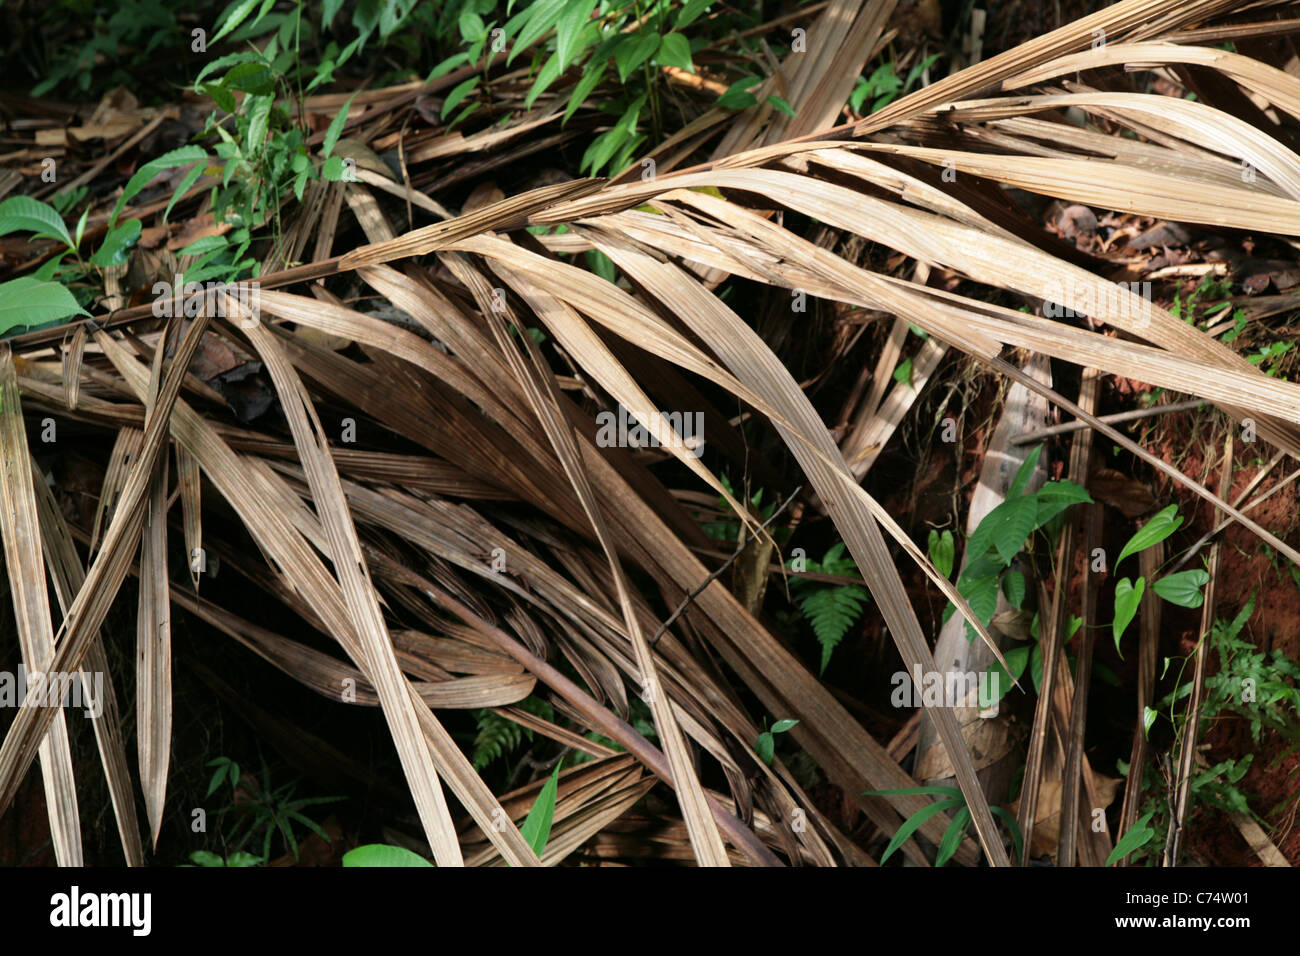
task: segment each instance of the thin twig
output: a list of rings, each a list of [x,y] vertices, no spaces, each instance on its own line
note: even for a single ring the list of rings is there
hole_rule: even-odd
[[[1201,398],[1180,402],[1100,416],[1097,420],[1108,423],[1117,423],[1167,413],[1194,409],[1205,403]],[[1010,444],[1015,445],[1029,444],[1052,436],[1091,427],[1086,421],[1077,420],[1014,436],[1010,440]]]
[[[756,534],[747,533],[733,554],[686,597],[656,632],[649,643],[652,648],[656,646],[658,640],[704,589],[721,575],[740,555]],[[759,532],[765,531],[770,524],[790,505],[803,488],[800,484],[759,528]]]

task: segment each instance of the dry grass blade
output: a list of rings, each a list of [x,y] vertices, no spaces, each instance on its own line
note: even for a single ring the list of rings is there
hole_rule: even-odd
[[[41,735],[39,749],[52,840],[59,866],[81,866],[82,848],[76,789],[67,726],[62,707],[72,683],[82,676],[53,668],[55,646],[46,577],[46,565],[41,537],[22,410],[12,353],[6,346],[0,349],[0,533],[3,537],[5,563],[28,686],[23,706],[32,706],[49,714],[47,731]]]
[[[167,516],[169,457],[164,449],[155,459],[148,496],[140,546],[140,582],[137,617],[137,749],[146,809],[151,828],[152,844],[156,846],[162,822],[172,738],[171,628],[167,560]],[[152,414],[158,395],[166,336],[159,336],[145,415]]]
[[[430,750],[421,731],[415,707],[392,650],[392,645],[347,504],[316,413],[297,375],[274,338],[257,324],[246,332],[272,376],[294,436],[328,539],[335,569],[369,675],[378,690],[383,710],[435,858],[440,866],[463,866],[463,859]]]
[[[142,452],[130,471],[119,506],[111,521],[103,545],[65,616],[49,672],[68,673],[80,666],[128,570],[144,521],[145,505],[155,459],[164,446],[170,414],[189,363],[209,320],[203,315],[193,322],[178,348],[147,419]],[[55,715],[63,712],[51,708],[23,706],[0,745],[0,813],[8,808]],[[101,347],[109,340],[103,332],[96,335]],[[30,690],[27,698],[35,700]]]
[[[87,653],[83,672],[99,680],[102,674],[102,688],[88,687],[83,676],[83,693],[98,692],[91,718],[102,765],[105,772],[123,851],[128,866],[144,866],[144,855],[137,820],[137,812],[122,732],[122,722],[115,688],[102,639],[97,636]],[[31,471],[35,490],[43,543],[50,574],[61,609],[65,615],[85,578],[85,572],[77,552],[73,538],[47,481],[33,458]]]
[[[506,354],[565,470],[585,510],[610,565],[619,602],[642,682],[642,698],[648,703],[670,767],[677,796],[698,861],[703,866],[728,866],[726,851],[694,769],[692,757],[659,680],[658,669],[631,602],[629,588],[614,545],[579,454],[571,424],[564,419],[552,377],[530,336],[525,338],[532,367],[528,367],[509,337],[504,318],[493,313],[491,287],[454,255],[445,259],[459,278],[469,286],[485,315],[494,316],[490,324],[499,349]],[[532,299],[540,310],[552,304],[540,292],[516,284],[516,288]]]

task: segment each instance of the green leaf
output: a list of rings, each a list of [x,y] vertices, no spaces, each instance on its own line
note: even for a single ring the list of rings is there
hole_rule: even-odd
[[[322,164],[321,173],[322,177],[329,181],[336,182],[341,180],[345,169],[344,163],[341,157],[337,156],[331,156]]]
[[[772,734],[787,732],[800,722],[796,719],[782,719],[774,723],[771,729]]]
[[[950,530],[945,530],[941,534],[935,530],[930,530],[928,541],[928,548],[929,558],[942,577],[950,578],[955,560],[955,545],[953,535]]]
[[[467,95],[475,89],[479,82],[480,77],[474,76],[462,82],[452,89],[444,101],[440,117],[445,118]]]
[[[939,846],[935,862],[935,867],[942,867],[949,861],[956,852],[962,839],[972,823],[970,810],[964,805],[954,816]]]
[[[179,148],[154,159],[141,166],[129,180],[110,218],[110,226],[116,225],[117,217],[124,206],[133,198],[156,176],[163,170],[188,165],[195,162],[206,161],[208,154],[199,146],[192,145]]]
[[[1034,498],[1009,498],[998,505],[986,515],[969,539],[967,552],[969,561],[979,557],[992,545],[1004,564],[1009,563],[1024,546],[1027,539],[1034,529],[1037,515],[1037,506]]]
[[[660,47],[660,38],[652,32],[642,32],[625,39],[616,49],[613,56],[621,80],[625,81],[630,74],[653,54]]]
[[[961,798],[953,798],[944,800],[931,804],[914,814],[904,821],[886,849],[880,860],[882,864],[927,821],[942,812],[965,805]]]
[[[327,29],[336,15],[343,5],[344,0],[323,0],[322,9],[322,20],[321,25],[322,29]]]
[[[892,377],[901,384],[912,385],[912,377],[913,361],[911,357],[908,357],[899,364],[894,371]]]
[[[792,106],[784,99],[779,96],[773,94],[766,97],[766,102],[772,106],[777,110],[793,117],[797,115]],[[922,338],[925,338],[925,333],[921,332]]]
[[[863,795],[881,796],[898,795],[942,795],[959,799],[964,799],[960,788],[937,785],[925,786],[863,791]]]
[[[142,231],[140,219],[131,219],[110,231],[99,249],[90,259],[91,264],[104,268],[123,264],[127,261],[129,249],[137,242]]]
[[[1131,537],[1122,550],[1114,565],[1116,569],[1126,556],[1133,554],[1162,541],[1168,537],[1182,525],[1183,519],[1177,516],[1177,505],[1170,505],[1155,515]]]
[[[762,82],[759,77],[749,76],[735,82],[717,100],[716,106],[731,109],[743,109],[757,105],[757,99],[746,90]]]
[[[264,96],[273,94],[275,89],[275,77],[266,63],[255,61],[248,61],[234,66],[221,80],[223,86],[255,96]]]
[[[185,174],[164,211],[163,220],[167,220],[173,207],[185,196],[205,171],[205,164],[197,163]]]
[[[1126,577],[1117,581],[1115,596],[1115,618],[1113,624],[1113,634],[1117,651],[1122,659],[1120,648],[1120,642],[1124,632],[1136,613],[1145,588],[1145,581],[1143,577],[1138,577],[1135,585]]]
[[[774,755],[774,735],[769,731],[761,732],[755,742],[755,751],[763,763],[770,766]]]
[[[688,25],[700,16],[711,4],[714,0],[687,0],[679,13],[675,22],[675,28],[681,29]]]
[[[525,99],[525,108],[530,108],[539,96],[560,76],[562,70],[559,64],[558,54],[554,54],[547,61],[538,74]]]
[[[1002,577],[1002,589],[1009,603],[1018,611],[1022,608],[1027,588],[1025,579],[1023,574],[1017,571],[1009,570]]]
[[[1200,608],[1204,599],[1203,589],[1210,579],[1209,573],[1199,568],[1167,575],[1153,582],[1152,590],[1163,599],[1179,606],[1187,608]]]
[[[556,25],[556,56],[558,60],[558,73],[562,73],[572,61],[578,46],[578,40],[583,28],[587,23],[597,4],[597,0],[573,0],[565,8],[558,18]]]
[[[1144,706],[1143,727],[1144,738],[1149,738],[1149,731],[1155,722],[1158,716],[1158,711],[1148,706]]]
[[[1016,819],[1006,808],[999,806],[990,806],[991,813],[1003,819],[1007,826],[1012,838],[1016,858],[1021,857],[1023,850],[1023,836]]]
[[[31,277],[24,277],[0,284],[0,335],[16,327],[33,327],[68,318],[72,316],[88,314],[65,287],[55,282],[44,282]]]
[[[655,54],[656,61],[662,65],[676,67],[694,73],[689,40],[681,33],[669,33],[661,38],[658,49]]]
[[[1091,498],[1084,488],[1067,480],[1047,481],[1033,496],[1037,504],[1036,526],[1041,527],[1063,511],[1075,504],[1092,502]]]
[[[371,844],[358,847],[342,855],[342,867],[433,867],[432,863],[411,851],[401,847],[383,844]]]
[[[229,6],[218,30],[207,43],[213,44],[239,26],[249,15],[258,4],[259,0],[237,0]]]
[[[57,239],[63,242],[71,249],[76,248],[63,220],[53,207],[27,196],[16,196],[0,203],[0,236],[17,231],[31,231],[34,238],[47,237]]]
[[[1155,811],[1151,811],[1140,817],[1118,842],[1106,860],[1107,867],[1145,845],[1155,836],[1155,832],[1148,824]]]
[[[565,121],[583,104],[592,91],[604,77],[607,67],[602,63],[593,69],[590,65],[572,91],[563,117]]]
[[[1030,478],[1040,459],[1043,446],[1039,444],[1031,450],[1018,470],[1006,495],[1007,499],[1020,497],[1024,492]]]
[[[1030,648],[1026,646],[1017,646],[1006,651],[1003,655],[1010,667],[1010,672],[995,660],[992,665],[992,672],[996,679],[996,698],[985,699],[985,686],[981,681],[979,703],[981,709],[986,709],[1001,700],[1011,689],[1024,672],[1029,660]]]
[[[533,806],[530,810],[520,829],[520,833],[532,847],[539,858],[543,855],[550,834],[556,803],[560,768],[558,763],[555,770],[541,790]]]
[[[537,0],[519,15],[526,18],[507,58],[507,65],[512,62],[515,56],[533,44],[555,25],[567,7],[569,0]],[[507,35],[512,31],[508,23],[506,29]]]
[[[345,103],[327,128],[322,144],[322,154],[323,158],[329,158],[346,123],[350,106],[355,98],[355,92]]]

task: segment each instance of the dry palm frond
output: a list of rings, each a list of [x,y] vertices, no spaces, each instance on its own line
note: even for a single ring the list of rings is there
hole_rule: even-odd
[[[815,26],[835,36],[815,57],[788,57],[764,87],[799,107],[793,120],[760,110],[731,125],[709,164],[642,180],[551,184],[451,214],[437,193],[461,172],[439,165],[412,180],[405,165],[446,164],[469,153],[526,150],[554,135],[555,101],[499,129],[386,141],[403,149],[403,181],[367,170],[361,182],[320,187],[277,251],[296,257],[318,227],[317,262],[262,276],[261,323],[196,321],[183,336],[76,331],[59,380],[51,362],[31,361],[20,378],[4,355],[6,436],[22,439],[17,384],[31,407],[118,431],[92,527],[75,529],[95,555],[84,580],[62,545],[54,569],[66,620],[53,642],[39,532],[51,539],[59,522],[35,513],[26,444],[5,444],[5,549],[27,658],[67,671],[98,661],[97,631],[140,543],[140,775],[155,841],[167,778],[170,604],[183,608],[301,683],[339,703],[382,708],[431,851],[440,865],[538,864],[517,826],[541,781],[495,797],[434,714],[440,708],[496,707],[537,732],[598,758],[562,774],[548,866],[580,851],[605,859],[623,854],[638,802],[661,781],[673,790],[681,816],[656,837],[665,856],[713,865],[870,862],[858,846],[815,808],[787,768],[758,759],[748,698],[775,718],[799,721],[790,734],[880,831],[929,806],[919,795],[867,798],[861,792],[914,786],[895,755],[878,742],[700,557],[710,545],[690,507],[719,495],[750,533],[761,523],[659,415],[675,401],[699,403],[728,461],[750,454],[727,401],[773,428],[815,492],[800,505],[826,514],[849,549],[908,672],[937,666],[891,548],[896,543],[999,653],[967,603],[861,481],[949,353],[956,351],[1061,408],[1183,484],[1296,563],[1300,554],[1246,514],[1094,417],[1099,378],[1118,375],[1206,399],[1286,453],[1300,454],[1300,386],[1265,374],[1220,340],[1097,273],[1104,263],[1053,241],[1006,202],[1003,186],[1138,214],[1295,237],[1300,216],[1300,160],[1281,137],[1207,103],[1085,87],[1070,77],[1096,67],[1182,64],[1215,72],[1274,111],[1298,116],[1300,83],[1260,61],[1183,42],[1232,6],[1224,0],[1126,0],[907,96],[853,126],[832,128],[853,78],[882,38],[892,2],[831,0]],[[895,317],[894,334],[840,444],[772,346],[715,289],[730,276],[788,301],[791,292]],[[168,442],[175,443],[185,559],[230,548],[199,515],[221,503],[244,526],[264,561],[233,573],[338,647],[338,657],[200,598],[167,576]],[[1094,860],[1104,840],[1079,839],[1077,780],[1092,781],[1080,747],[1088,681],[1062,670],[1059,603],[1044,631],[1051,668],[1035,722],[1024,814],[1033,823],[1054,726],[1064,740],[1065,862]],[[213,389],[184,374],[204,335],[264,364],[288,426],[220,424]],[[55,770],[61,860],[76,860],[72,775],[53,715],[24,709],[0,747],[0,807],[6,806],[34,756]],[[1010,863],[953,712],[929,709],[990,863]],[[804,219],[915,261],[916,282],[880,272],[799,234]],[[1077,406],[1007,361],[1016,348],[1088,369],[1089,390]],[[650,455],[601,446],[591,409],[623,407],[665,448]],[[318,284],[309,296],[270,290],[350,272],[404,318],[401,326]],[[129,862],[140,857],[112,721],[100,745]],[[401,451],[333,443],[323,423],[328,407],[402,440]],[[707,113],[661,145],[664,171],[686,161],[722,123]],[[358,97],[350,130],[417,95],[413,86]],[[931,336],[915,356],[912,380],[885,391],[910,323]],[[401,233],[387,217],[385,192],[443,221]],[[334,259],[345,203],[370,242]],[[1014,310],[1045,300],[1089,316],[1091,327]],[[1137,135],[1111,138],[1061,121],[1077,109]],[[672,461],[704,488],[669,489],[647,461]],[[1144,611],[1142,703],[1149,700],[1156,620]],[[622,280],[609,283],[569,257],[589,250],[609,258]],[[541,687],[553,693],[554,722],[513,706]],[[630,724],[637,695],[648,702],[659,747]],[[441,785],[445,782],[470,815],[458,824]],[[917,832],[937,844],[946,826],[935,816]],[[714,794],[701,780],[706,764],[731,792]],[[924,281],[940,268],[962,282],[936,289]],[[1123,817],[1133,822],[1137,784],[1132,776]],[[119,312],[113,327],[146,318],[140,308]],[[550,336],[546,351],[521,332],[533,326]],[[973,864],[977,849],[966,841],[955,859]],[[627,754],[583,736],[604,734]]]

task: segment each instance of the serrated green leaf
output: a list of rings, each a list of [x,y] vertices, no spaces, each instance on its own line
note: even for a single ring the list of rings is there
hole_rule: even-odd
[[[567,7],[569,0],[536,0],[511,22],[519,21],[521,17],[527,20],[521,23],[519,33],[507,58],[508,65],[516,55],[529,47],[554,26]],[[511,33],[509,23],[505,32]]]
[[[70,249],[76,248],[62,218],[52,206],[27,196],[15,196],[0,203],[0,236],[17,231],[31,231],[34,238],[48,237],[64,242]]]
[[[213,44],[242,24],[261,0],[236,0],[227,9],[226,13],[217,31],[207,43]]]
[[[41,281],[31,277],[23,277],[0,284],[0,335],[16,327],[34,327],[65,319],[77,315],[89,315],[66,288],[55,282]]]

